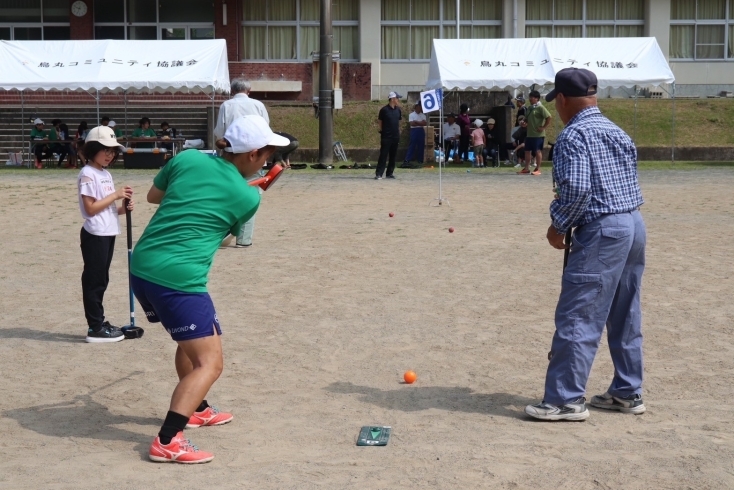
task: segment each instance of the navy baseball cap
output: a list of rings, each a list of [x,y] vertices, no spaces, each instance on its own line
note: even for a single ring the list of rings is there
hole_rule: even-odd
[[[597,94],[597,89],[598,81],[596,75],[589,70],[576,68],[565,68],[556,73],[555,78],[555,88],[546,95],[546,101],[549,102],[553,101],[559,93],[569,97],[583,97]]]

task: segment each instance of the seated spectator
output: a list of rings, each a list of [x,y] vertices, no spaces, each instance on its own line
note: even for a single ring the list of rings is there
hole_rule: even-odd
[[[31,150],[35,156],[35,164],[36,168],[43,168],[43,164],[42,162],[43,158],[53,157],[53,153],[49,145],[44,143],[49,141],[49,133],[44,129],[45,125],[44,121],[37,117],[34,121],[34,127],[30,133],[30,140],[35,143]]]
[[[447,117],[447,121],[443,126],[443,148],[446,162],[451,162],[450,153],[453,148],[454,151],[454,156],[456,157],[458,150],[458,144],[461,134],[461,130],[459,126],[456,122],[456,116],[450,113]],[[459,161],[457,157],[457,164]]]
[[[76,168],[76,151],[71,142],[72,138],[69,134],[69,130],[67,125],[62,122],[59,126],[59,133],[58,131],[59,139],[64,142],[59,144],[64,155],[68,155],[68,161],[64,168]],[[62,159],[60,156],[60,163]]]
[[[156,138],[156,132],[150,128],[150,119],[146,117],[142,117],[139,122],[139,127],[135,129],[131,135],[131,138]],[[155,143],[131,143],[132,146],[139,148],[153,148]]]
[[[110,120],[111,119],[107,116],[103,116],[100,121],[100,124],[103,126],[109,126]]]
[[[482,127],[484,123],[480,119],[476,119],[473,123],[475,127],[471,134],[471,140],[472,150],[474,153],[475,160],[472,164],[473,167],[485,167],[484,160],[484,152],[486,141],[485,133]]]
[[[172,127],[165,121],[161,123],[160,130],[158,133],[158,137],[165,140],[169,140],[176,137],[176,129]],[[173,148],[173,143],[162,143],[159,145],[163,148],[166,148],[170,153]]]
[[[527,136],[527,121],[522,115],[518,121],[518,126],[513,129],[511,136],[512,142],[507,144],[507,149],[514,152],[518,163],[516,163],[515,167],[521,167],[522,165],[520,162],[524,161],[525,157],[524,147],[525,139]],[[506,164],[510,165],[512,163],[507,159]]]
[[[57,165],[59,167],[69,153],[65,145],[60,143],[55,143],[50,145],[51,151],[55,154],[59,154],[59,159]],[[53,128],[49,130],[49,141],[56,141],[66,139],[61,137],[60,132],[61,134],[60,126],[63,122],[59,119],[53,119],[52,124]]]
[[[110,120],[108,124],[108,125],[113,131],[117,139],[122,138],[122,132],[116,127],[116,123],[114,120]]]
[[[86,161],[83,154],[80,150],[84,144],[86,137],[89,131],[88,129],[88,125],[86,121],[81,121],[78,127],[78,129],[74,138],[75,142],[74,147],[79,158],[82,164],[86,166]]]
[[[290,144],[285,147],[279,147],[273,155],[271,163],[266,166],[266,168],[271,168],[276,164],[280,164],[285,168],[290,168],[289,156],[299,145],[297,138],[287,133],[281,132],[276,132],[274,133],[290,140]]]
[[[489,118],[487,124],[484,128],[484,131],[486,140],[484,152],[484,159],[485,165],[490,161],[494,162],[497,157],[498,159],[498,152],[500,144],[500,139],[497,133],[494,118]]]

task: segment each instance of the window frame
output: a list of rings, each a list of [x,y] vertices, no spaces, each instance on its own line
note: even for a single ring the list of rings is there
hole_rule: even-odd
[[[455,39],[455,37],[447,38],[444,35],[445,28],[451,28],[456,29],[456,19],[449,20],[444,18],[446,2],[452,2],[455,8],[455,2],[459,2],[462,0],[439,0],[439,20],[380,20],[380,63],[425,63],[430,61],[430,58],[382,58],[382,42],[383,44],[382,31],[382,27],[408,27],[410,31],[409,37],[410,43],[407,50],[410,55],[413,51],[413,40],[412,27],[439,27],[439,39]],[[502,36],[502,32],[504,9],[504,2],[500,2],[502,10],[499,20],[474,20],[474,7],[476,2],[481,0],[473,0],[471,20],[465,19],[459,19],[459,29],[466,27],[471,28],[485,26],[496,27],[500,27],[500,39]],[[411,17],[413,11],[412,4],[415,0],[410,0],[410,12]]]
[[[266,20],[252,21],[247,21],[241,18],[239,28],[243,30],[248,27],[265,27],[266,51],[266,57],[254,59],[242,58],[241,61],[251,63],[302,63],[305,61],[312,61],[313,57],[304,58],[300,58],[301,50],[301,28],[320,28],[320,20],[301,20],[301,0],[296,0],[296,5],[295,20],[277,21],[271,21],[267,20],[268,4],[271,0],[257,0],[265,3]],[[296,57],[284,59],[280,58],[268,58],[269,47],[267,44],[269,38],[268,31],[268,27],[291,27],[295,28],[295,37],[296,41],[295,50]],[[332,27],[357,27],[358,34],[361,29],[359,19],[355,20],[332,20]],[[340,61],[345,62],[359,62],[361,53],[358,52],[356,58],[348,58],[340,57]],[[241,54],[245,52],[243,44],[240,44]],[[243,43],[245,37],[243,32],[241,32],[242,42]],[[359,43],[357,48],[360,48]]]
[[[644,12],[643,19],[636,20],[618,19],[618,0],[614,0],[615,4],[615,18],[598,20],[596,19],[587,19],[587,0],[583,0],[582,7],[582,18],[577,20],[531,20],[527,19],[527,12],[525,21],[526,31],[525,33],[527,38],[527,26],[533,27],[538,26],[551,27],[551,37],[555,38],[555,30],[556,26],[562,27],[567,26],[581,27],[582,38],[587,38],[587,26],[605,26],[614,28],[614,37],[617,38],[618,27],[623,26],[645,26]],[[553,15],[555,18],[556,8],[556,0],[553,0]]]
[[[70,27],[70,22],[62,22],[54,21],[44,22],[44,0],[40,0],[40,21],[24,22],[0,22],[0,28],[9,28],[11,33],[9,41],[15,41],[15,28],[41,28],[41,40],[44,40],[44,27]],[[69,13],[70,17],[71,13]]]
[[[156,40],[164,40],[161,34],[162,29],[176,29],[185,28],[186,32],[186,40],[190,40],[190,32],[192,28],[212,28],[216,39],[216,30],[214,22],[160,22],[160,4],[156,2],[156,22],[127,22],[128,17],[127,0],[122,0],[123,4],[123,22],[93,22],[93,28],[96,40],[96,27],[122,27],[124,35],[123,40],[128,40],[128,27],[156,27]],[[104,0],[93,0],[94,4]]]
[[[727,0],[725,3],[725,11],[723,19],[698,19],[698,8],[699,0],[695,0],[696,4],[695,11],[695,19],[670,19],[670,39],[672,43],[672,29],[677,26],[693,26],[694,30],[693,41],[693,58],[679,58],[669,57],[669,61],[682,62],[697,62],[701,61],[710,62],[726,62],[734,60],[734,53],[729,57],[729,38],[731,27],[734,26],[734,19],[731,18],[734,7],[734,0]],[[721,43],[712,44],[704,43],[698,43],[698,26],[719,26],[724,28],[723,51],[723,57],[719,58],[705,58],[697,56],[698,46],[722,46]]]

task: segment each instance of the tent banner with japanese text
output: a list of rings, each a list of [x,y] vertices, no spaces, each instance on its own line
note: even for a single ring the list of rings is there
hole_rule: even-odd
[[[0,41],[0,69],[4,75],[0,79],[0,90],[63,90],[153,92],[175,91],[188,92],[229,92],[229,76],[226,43],[223,39],[209,40],[172,40],[150,41],[98,40],[72,41]]]
[[[600,88],[616,87],[651,86],[674,83],[675,78],[655,38],[530,38],[524,39],[434,39],[426,89],[469,90],[481,90],[529,87],[554,83],[555,74],[562,69],[571,67],[588,69],[596,74]]]

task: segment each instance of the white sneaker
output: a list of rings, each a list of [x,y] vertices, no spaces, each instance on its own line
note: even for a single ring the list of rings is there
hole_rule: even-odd
[[[615,397],[607,392],[606,393],[592,397],[589,404],[593,407],[610,410],[617,410],[623,413],[638,415],[643,413],[646,411],[641,394],[631,395],[623,398],[619,397]]]
[[[581,421],[586,420],[589,416],[589,412],[585,405],[585,398],[581,397],[575,401],[559,406],[554,405],[544,402],[534,405],[528,405],[525,409],[525,413],[539,420],[554,421],[564,420],[573,421]]]
[[[220,245],[220,248],[224,247],[228,247],[234,239],[236,237],[230,233],[229,235],[227,235]]]
[[[519,163],[518,163],[514,165],[515,168],[519,168],[523,166]]]

